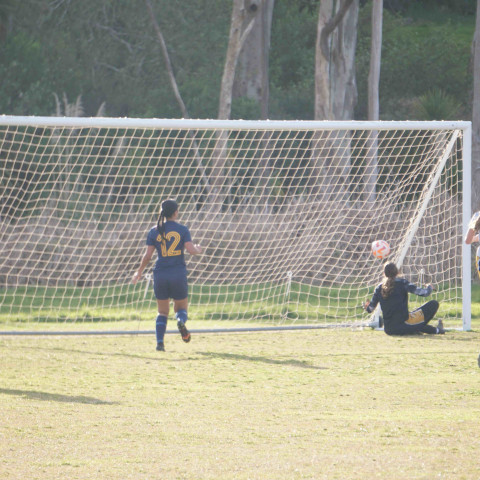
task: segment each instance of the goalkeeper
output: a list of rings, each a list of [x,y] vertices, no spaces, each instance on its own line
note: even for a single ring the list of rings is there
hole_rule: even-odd
[[[381,307],[384,323],[384,330],[387,335],[407,335],[421,332],[429,334],[444,334],[443,322],[439,320],[437,327],[432,326],[428,324],[438,310],[439,304],[436,300],[431,300],[412,312],[409,312],[408,305],[408,294],[413,293],[417,295],[426,297],[431,294],[433,289],[430,284],[425,288],[420,288],[403,278],[397,278],[399,271],[397,267],[394,263],[386,263],[384,269],[384,273],[385,277],[384,282],[376,287],[371,301],[366,301],[363,307],[367,312],[372,313],[379,302]]]
[[[466,244],[479,243],[480,221],[480,211],[477,211],[472,217],[469,224],[469,228],[466,234],[465,239]],[[476,270],[480,278],[480,245],[476,252]]]
[[[153,269],[154,291],[157,300],[158,314],[156,320],[157,351],[165,351],[164,340],[169,312],[170,299],[173,299],[175,315],[179,331],[184,342],[190,342],[191,336],[185,325],[188,318],[188,293],[187,272],[184,255],[184,250],[193,255],[198,255],[202,253],[202,248],[192,243],[191,235],[187,227],[176,222],[178,215],[178,206],[175,200],[165,200],[162,204],[159,218],[156,226],[149,231],[146,241],[147,248],[139,267],[132,279],[132,283],[137,283],[140,279],[144,270],[150,261],[155,250],[157,251],[157,260]]]

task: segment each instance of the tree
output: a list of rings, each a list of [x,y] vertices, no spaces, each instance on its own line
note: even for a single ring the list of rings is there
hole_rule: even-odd
[[[315,120],[352,120],[357,96],[355,74],[355,56],[359,0],[326,0],[321,2],[318,17],[316,50],[315,59]],[[321,192],[329,201],[340,201],[348,192],[343,183],[348,177],[350,169],[350,132],[330,132],[315,134],[312,145],[312,161],[315,169],[322,170],[324,174],[316,176],[326,179],[324,185],[313,185],[313,191],[317,193]]]
[[[169,80],[177,102],[181,110],[182,114],[184,118],[190,118],[186,107],[179,90],[173,69],[168,51],[164,37],[155,16],[150,0],[144,0],[153,26],[157,37],[160,44]]]
[[[383,0],[373,0],[372,17],[372,23],[370,67],[368,81],[368,120],[379,120],[379,88],[381,59],[383,12]],[[377,153],[378,147],[378,132],[372,131],[370,137],[367,141],[368,157],[370,163],[367,167],[366,172],[366,181],[364,195],[367,200],[374,201],[376,196],[376,186],[378,175]]]
[[[274,4],[275,0],[250,0],[248,7],[258,18],[254,23],[250,34],[246,37],[244,45],[242,47],[238,61],[238,65],[233,87],[233,94],[234,98],[245,98],[250,100],[256,105],[260,107],[259,111],[261,119],[268,119],[269,91],[269,76],[268,72],[271,28]]]
[[[274,0],[234,0],[233,4],[229,38],[220,91],[218,119],[227,119],[231,118],[231,111],[234,85],[237,68],[242,50],[251,36],[251,32],[255,30],[256,36],[249,40],[251,48],[247,49],[242,57],[245,82],[243,88],[247,95],[252,83],[254,91],[260,87],[260,98],[262,102],[262,113],[266,115],[266,105],[264,98],[268,103],[268,86],[267,79],[268,51],[270,34],[271,18]],[[217,210],[224,205],[228,180],[225,168],[229,160],[227,148],[228,135],[227,131],[221,131],[216,134],[216,142],[212,154],[211,163],[212,167],[210,176],[212,184],[211,194],[209,196],[210,209]],[[261,54],[251,61],[249,57],[259,49]],[[263,31],[268,27],[268,32]]]
[[[321,2],[319,10],[315,59],[315,119],[322,120],[347,120],[353,118],[353,112],[357,97],[355,75],[355,55],[359,0],[342,0],[338,3],[334,0],[326,0]]]
[[[235,76],[238,60],[243,46],[258,16],[258,8],[250,8],[250,1],[246,6],[246,0],[234,0],[233,5],[228,46],[226,56],[220,91],[218,119],[229,119],[231,114],[231,109]]]
[[[167,47],[163,34],[156,19],[150,0],[145,0],[149,16],[160,44],[169,80],[177,102],[182,112],[183,118],[189,119],[190,117],[182,97],[180,93]],[[192,140],[193,149],[198,170],[201,176],[202,182],[206,191],[210,192],[210,187],[208,179],[199,150],[198,143],[190,131],[189,135]]]
[[[368,82],[368,89],[369,93],[368,98],[368,120],[379,120],[379,87],[381,60],[382,34],[383,0],[373,0],[372,17],[371,55],[370,62],[370,66]]]
[[[476,22],[473,46],[473,55],[474,59],[473,64],[473,103],[472,126],[472,149],[473,159],[472,163],[473,177],[472,188],[473,208],[477,211],[480,204],[480,0],[477,0]]]

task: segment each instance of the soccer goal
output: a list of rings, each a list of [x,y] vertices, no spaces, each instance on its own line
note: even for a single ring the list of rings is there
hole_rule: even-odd
[[[383,263],[371,255],[371,242],[385,239],[393,250],[388,258],[398,263],[403,274],[413,282],[435,284],[434,297],[442,303],[438,315],[448,327],[470,329],[470,249],[461,242],[470,216],[471,126],[469,122],[356,122],[174,120],[148,119],[27,117],[4,116],[0,118],[0,331],[56,330],[140,331],[153,328],[156,309],[150,274],[134,286],[130,281],[144,253],[147,231],[156,223],[162,199],[175,198],[181,207],[179,221],[189,227],[194,240],[205,248],[203,256],[188,258],[191,329],[317,328],[367,325],[370,320],[360,306],[382,279]]]

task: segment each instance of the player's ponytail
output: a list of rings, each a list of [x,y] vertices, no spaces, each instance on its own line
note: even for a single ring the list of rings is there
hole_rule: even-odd
[[[395,279],[399,272],[397,267],[394,263],[390,262],[385,264],[384,271],[385,279],[382,285],[381,292],[383,297],[386,298],[390,295],[393,290],[395,283]]]
[[[166,241],[165,234],[165,220],[173,216],[173,215],[178,209],[178,203],[174,200],[166,200],[162,202],[161,211],[159,217],[157,221],[157,228],[159,233],[164,241]]]

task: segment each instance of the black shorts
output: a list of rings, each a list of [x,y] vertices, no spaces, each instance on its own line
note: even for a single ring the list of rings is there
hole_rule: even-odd
[[[187,298],[188,294],[188,289],[187,274],[185,270],[175,270],[167,269],[154,272],[153,276],[154,282],[154,291],[156,299],[161,300],[169,299],[180,300]]]

